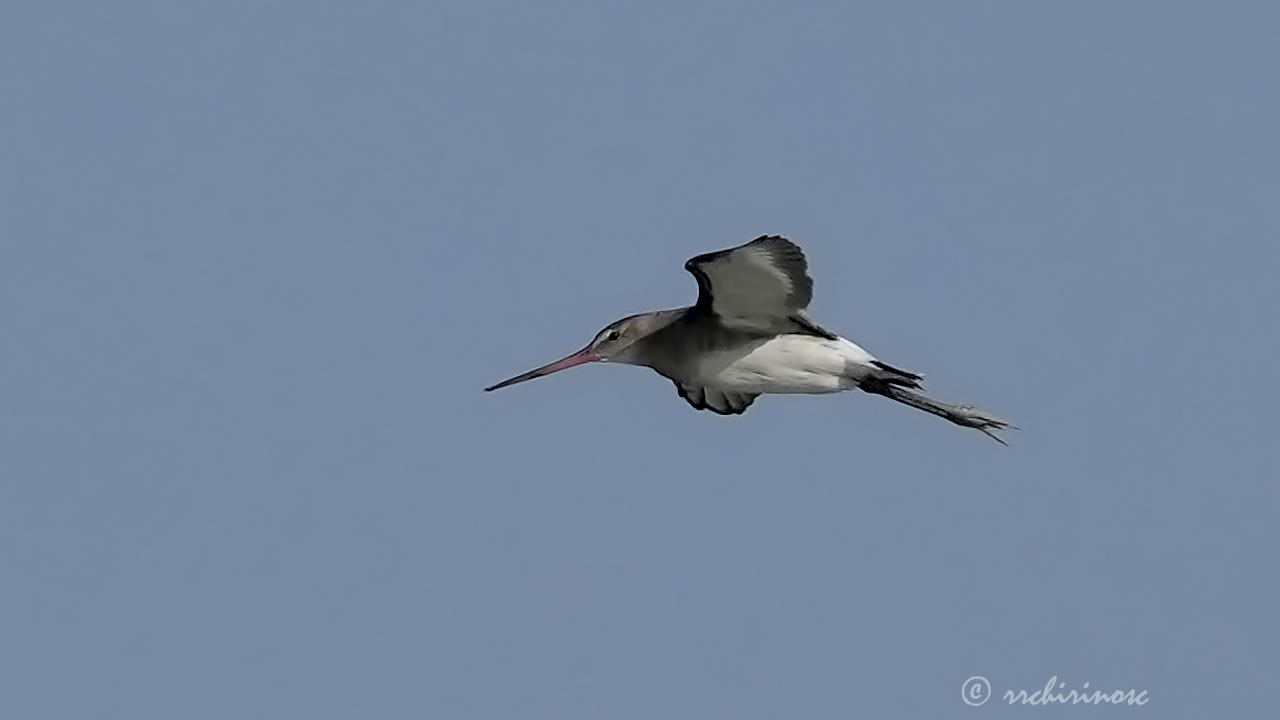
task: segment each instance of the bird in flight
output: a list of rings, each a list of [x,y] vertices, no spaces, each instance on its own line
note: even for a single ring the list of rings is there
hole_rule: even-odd
[[[941,417],[957,425],[974,428],[1004,444],[997,432],[1013,426],[1003,419],[967,405],[948,405],[910,390],[921,388],[922,376],[884,363],[856,344],[819,326],[807,312],[813,285],[801,247],[780,236],[762,236],[738,247],[696,256],[684,265],[697,281],[699,292],[696,303],[689,307],[638,314],[617,321],[602,329],[586,347],[557,361],[485,388],[488,392],[590,362],[614,362],[651,368],[674,383],[679,395],[695,408],[725,415],[741,414],[762,394],[823,394],[855,389],[882,396]]]

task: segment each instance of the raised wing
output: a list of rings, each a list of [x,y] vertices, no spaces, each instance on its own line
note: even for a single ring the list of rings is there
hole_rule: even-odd
[[[835,335],[817,326],[805,311],[812,297],[812,279],[808,276],[806,259],[800,247],[780,236],[762,236],[752,241],[731,249],[700,255],[689,260],[684,266],[698,281],[699,295],[695,310],[715,315],[725,327],[764,334],[804,332],[834,339]]]

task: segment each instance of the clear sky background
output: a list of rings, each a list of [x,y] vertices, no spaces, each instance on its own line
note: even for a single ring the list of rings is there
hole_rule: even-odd
[[[1089,717],[1100,709],[964,706],[961,683],[983,674],[997,693],[1046,684],[1148,690],[1150,705],[1106,712],[1172,719],[1273,715],[1278,623],[1277,272],[1280,268],[1280,10],[1266,3],[325,3],[126,3],[13,3],[0,14],[0,574],[0,716],[7,718],[626,718]],[[684,259],[768,233],[784,233],[806,248],[816,282],[814,316],[892,364],[927,373],[932,395],[993,410],[1021,425],[1010,447],[875,396],[763,397],[741,418],[695,412],[650,370],[595,365],[487,395],[480,388],[581,347],[602,325],[630,313],[690,303],[697,293]]]

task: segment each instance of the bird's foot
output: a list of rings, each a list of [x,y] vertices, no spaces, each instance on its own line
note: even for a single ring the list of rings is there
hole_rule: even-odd
[[[1007,421],[993,414],[976,408],[970,405],[960,405],[954,407],[950,420],[960,425],[977,429],[1003,445],[1007,445],[1006,441],[997,434],[1001,431],[1018,428]]]

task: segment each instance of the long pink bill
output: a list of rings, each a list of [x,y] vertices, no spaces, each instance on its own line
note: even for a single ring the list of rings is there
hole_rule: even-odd
[[[491,391],[543,376],[578,365],[596,361],[601,359],[588,348],[584,349],[549,364],[503,381],[485,389],[486,392]]]

